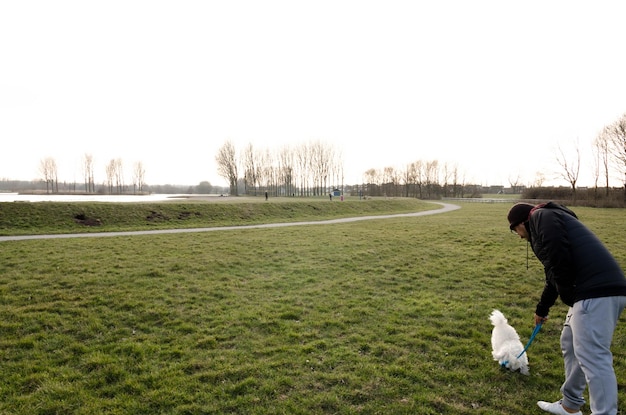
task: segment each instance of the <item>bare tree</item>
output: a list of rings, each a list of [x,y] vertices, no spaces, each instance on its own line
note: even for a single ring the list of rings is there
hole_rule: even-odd
[[[425,180],[425,164],[422,160],[418,160],[418,161],[411,163],[412,176],[415,180],[414,182],[417,188],[416,197],[422,199],[424,195],[423,194],[423,188]]]
[[[115,160],[111,159],[107,165],[105,167],[105,171],[106,183],[108,191],[109,194],[113,194],[114,183],[116,175],[116,170],[117,166]]]
[[[383,168],[381,172],[381,178],[382,176],[381,183],[384,197],[392,194],[393,181],[393,177],[395,174],[395,170],[393,166],[389,166]]]
[[[388,196],[393,195],[394,197],[398,196],[399,189],[402,173],[392,166],[383,168],[383,185],[385,189],[385,195]]]
[[[542,187],[546,179],[544,173],[539,171],[540,172],[536,172],[535,177],[535,178],[533,185],[535,187]]]
[[[229,182],[230,195],[234,196],[238,195],[237,187],[238,175],[238,171],[236,153],[235,147],[231,140],[227,140],[220,148],[215,158],[217,165],[218,174]]]
[[[599,185],[598,185],[600,174],[600,168],[601,158],[598,147],[594,143],[592,150],[592,154],[591,171],[593,182],[594,198],[597,198]]]
[[[508,179],[509,183],[512,193],[516,194],[521,192],[522,186],[522,185],[519,173],[516,177],[510,176]]]
[[[58,192],[58,174],[57,165],[55,159],[51,157],[46,158],[41,160],[39,169],[41,173],[46,184],[46,189],[47,193],[54,192]]]
[[[288,146],[284,146],[280,151],[278,157],[280,181],[284,187],[284,191],[286,195],[295,195],[295,185],[294,174],[295,168],[294,153]]]
[[[381,190],[380,190],[383,178],[382,174],[379,170],[371,168],[364,172],[364,179],[366,186],[366,191],[368,196],[377,196],[381,194]]]
[[[273,156],[268,148],[263,151],[258,153],[258,160],[257,165],[259,181],[265,189],[263,190],[270,192],[274,195],[276,195],[276,169],[275,165],[273,161]]]
[[[379,185],[380,183],[380,174],[377,169],[368,169],[364,174],[365,180],[367,184],[374,184]]]
[[[615,162],[618,172],[623,176],[624,197],[626,200],[626,112],[622,117],[605,129],[608,136],[609,148]]]
[[[436,160],[429,161],[425,163],[425,173],[427,197],[432,198],[435,192],[435,188],[439,183],[439,162]]]
[[[610,168],[609,135],[606,126],[594,140],[592,150],[593,155],[592,166],[592,170],[594,182],[594,191],[597,195],[598,185],[601,173],[603,175],[605,183],[605,195],[608,196],[609,192]]]
[[[342,155],[340,151],[333,149],[332,153],[331,166],[331,179],[333,182],[334,186],[343,190],[344,184],[344,168],[343,164]]]
[[[449,183],[452,173],[450,166],[448,162],[445,162],[443,166],[442,173],[443,183],[442,188],[443,196],[446,197],[449,195],[449,187],[450,183]]]
[[[451,175],[452,185],[452,196],[455,197],[463,197],[463,183],[460,183],[459,180],[463,181],[464,180],[459,177],[459,169],[458,164],[454,163],[452,167]]]
[[[115,183],[117,191],[117,194],[121,194],[124,193],[124,183],[123,164],[122,159],[118,158],[114,160],[115,166]]]
[[[412,164],[410,164],[402,171],[401,183],[404,187],[404,197],[410,197],[415,183],[416,178],[415,175],[415,171]]]
[[[296,166],[297,172],[296,176],[298,181],[299,190],[300,195],[304,196],[308,196],[311,189],[310,183],[312,174],[311,163],[311,155],[308,144],[304,143],[297,147],[295,156],[296,158]]]
[[[314,176],[314,194],[319,195],[323,195],[328,188],[330,176],[330,169],[332,157],[332,148],[319,141],[312,142],[309,148],[311,151],[311,165]]]
[[[244,192],[249,195],[251,187],[254,191],[254,194],[257,195],[257,188],[259,184],[259,179],[258,162],[259,164],[258,156],[256,152],[251,143],[249,143],[244,150],[242,160],[243,164],[244,176]]]
[[[143,193],[143,187],[145,183],[145,170],[142,162],[139,161],[134,163],[133,174],[133,193]]]
[[[82,170],[85,186],[85,191],[89,193],[95,193],[94,164],[94,160],[91,154],[86,153],[83,157]]]
[[[119,159],[111,159],[105,168],[106,182],[109,194],[122,194],[124,191],[123,168],[123,164],[122,159],[118,158]]]
[[[580,168],[580,150],[577,142],[575,146],[575,150],[576,156],[574,160],[570,162],[565,155],[561,147],[558,145],[558,153],[556,156],[556,162],[560,165],[562,170],[560,171],[559,176],[567,181],[570,185],[572,189],[572,195],[574,202],[576,199],[576,184],[578,180]]]

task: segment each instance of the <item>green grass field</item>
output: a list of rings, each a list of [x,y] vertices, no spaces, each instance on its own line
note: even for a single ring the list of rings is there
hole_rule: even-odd
[[[462,209],[439,215],[354,222],[341,224],[160,235],[0,242],[0,414],[542,414],[535,401],[558,399],[563,370],[558,336],[566,308],[559,302],[528,352],[531,370],[529,377],[501,369],[491,358],[489,313],[495,308],[502,310],[525,342],[531,334],[534,308],[543,284],[542,268],[532,254],[526,270],[526,243],[510,233],[505,219],[510,203],[461,203]],[[244,219],[237,204],[221,203],[221,225],[281,221],[284,211],[295,211],[288,221],[437,208],[415,200],[374,204],[303,202],[282,202],[281,213],[256,213],[250,204]],[[574,210],[603,239],[622,265],[626,265],[625,211],[581,208]],[[20,226],[10,226],[6,206],[0,206],[0,229],[3,234],[24,234],[33,229],[74,233],[78,225],[66,219],[77,206],[48,206],[65,213],[20,218]],[[112,207],[83,205],[84,210],[110,209],[104,225],[96,231],[172,227],[172,223],[145,223],[145,206],[124,206],[122,215]],[[620,407],[626,406],[626,325],[623,317],[614,339],[615,368],[620,386]],[[171,203],[168,213],[191,209],[205,215],[211,208],[205,203]],[[105,223],[117,216],[124,224]]]

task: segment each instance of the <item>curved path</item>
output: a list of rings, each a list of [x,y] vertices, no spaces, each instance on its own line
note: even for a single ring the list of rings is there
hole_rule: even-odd
[[[269,228],[295,226],[310,225],[321,225],[352,222],[367,220],[406,217],[423,216],[448,212],[455,210],[460,209],[460,206],[446,203],[432,202],[443,206],[439,209],[411,213],[368,216],[341,218],[317,221],[295,222],[262,224],[231,226],[199,228],[188,228],[136,231],[110,232],[86,233],[62,234],[28,235],[6,236],[0,236],[0,242],[39,239],[55,239],[68,238],[91,237],[104,237],[159,234],[190,233],[258,228]]]

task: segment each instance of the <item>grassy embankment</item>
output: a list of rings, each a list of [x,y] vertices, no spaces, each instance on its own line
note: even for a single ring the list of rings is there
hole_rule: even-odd
[[[48,202],[26,203],[21,202],[9,203],[0,203],[0,235],[43,234],[124,231],[247,225],[280,222],[312,221],[345,217],[413,212],[417,210],[436,209],[437,205],[420,204],[413,199],[348,199],[344,202],[335,201],[330,202],[325,198],[272,198],[266,202],[263,197],[251,198],[211,197],[207,199],[174,199],[170,201],[157,203],[88,203],[78,202],[58,203]]]
[[[558,338],[565,307],[559,303],[528,352],[532,371],[529,377],[501,370],[491,359],[489,314],[493,308],[501,308],[526,342],[532,330],[531,319],[543,279],[541,267],[532,256],[526,270],[526,244],[508,232],[504,217],[511,204],[461,204],[463,209],[440,215],[365,221],[339,224],[164,235],[2,242],[0,268],[0,414],[285,414],[540,414],[536,399],[556,399],[563,374]],[[421,201],[332,203],[317,201],[277,204],[220,203],[218,219],[207,220],[203,212],[218,208],[190,202],[140,206],[84,204],[82,212],[102,220],[103,226],[92,228],[74,223],[76,204],[38,205],[38,214],[6,219],[7,205],[0,206],[0,233],[64,232],[143,229],[156,227],[225,225],[335,217],[433,208]],[[626,264],[624,211],[581,208],[575,211],[607,244],[622,264]],[[615,364],[620,385],[626,383],[626,326],[622,321],[615,335]],[[146,222],[146,211],[163,213],[162,222]],[[187,215],[178,216],[182,211],[201,212],[197,223]],[[626,391],[620,386],[620,404],[626,406]]]

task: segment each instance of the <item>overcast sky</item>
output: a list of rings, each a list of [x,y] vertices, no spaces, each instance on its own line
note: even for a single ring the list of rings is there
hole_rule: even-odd
[[[143,162],[147,184],[227,184],[216,172],[215,155],[226,140],[232,140],[240,151],[250,142],[254,147],[278,150],[285,144],[295,145],[321,140],[342,153],[347,183],[360,182],[366,169],[392,166],[401,169],[415,160],[435,160],[457,166],[467,181],[488,185],[508,184],[511,177],[529,185],[541,171],[549,182],[560,170],[555,160],[558,146],[572,154],[577,142],[582,154],[581,184],[591,184],[591,143],[601,129],[626,113],[626,2],[565,0],[512,2],[504,0],[356,1],[262,1],[133,1],[37,1],[0,1],[0,178],[32,180],[39,177],[40,160],[52,156],[57,162],[60,181],[83,181],[79,163],[86,152],[94,155],[97,183],[105,181],[104,165],[114,158],[122,158],[130,181],[133,162]]]

